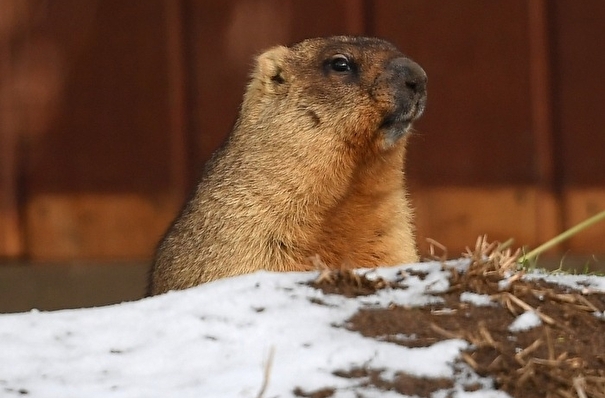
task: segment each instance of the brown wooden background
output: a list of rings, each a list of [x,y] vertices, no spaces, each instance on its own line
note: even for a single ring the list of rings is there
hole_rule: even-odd
[[[426,250],[426,236],[447,245],[454,256],[485,232],[493,239],[515,238],[517,243],[534,246],[605,207],[605,3],[601,0],[456,0],[230,0],[0,0],[0,258],[40,261],[146,259],[181,204],[205,160],[227,134],[235,118],[253,55],[274,44],[287,44],[311,36],[338,34],[376,35],[390,40],[423,66],[429,75],[429,103],[409,147],[408,172],[411,196],[416,207],[419,245]],[[582,253],[605,253],[605,226],[600,224],[562,246],[558,250]]]

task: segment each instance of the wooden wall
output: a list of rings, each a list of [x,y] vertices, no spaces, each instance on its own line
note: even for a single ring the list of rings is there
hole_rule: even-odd
[[[605,207],[605,113],[600,98],[604,90],[605,3],[600,0],[585,0],[580,5],[573,0],[463,0],[455,2],[432,0],[199,0],[54,0],[2,0],[0,25],[0,257],[50,261],[149,258],[156,243],[181,204],[203,164],[228,133],[234,121],[254,54],[272,45],[292,43],[306,37],[336,34],[365,34],[388,38],[424,67],[429,77],[429,105],[411,140],[407,167],[411,196],[417,212],[418,244],[425,250],[427,236],[447,245],[454,257],[481,234],[503,240],[513,236],[519,244],[534,246]],[[580,253],[605,253],[605,226],[596,226],[558,249]]]

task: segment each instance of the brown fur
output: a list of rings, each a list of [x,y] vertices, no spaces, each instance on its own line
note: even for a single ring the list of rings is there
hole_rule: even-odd
[[[213,155],[195,192],[158,247],[150,278],[149,294],[158,294],[174,289],[183,289],[220,278],[262,270],[281,271],[298,271],[312,268],[312,256],[317,258],[330,267],[372,267],[417,261],[417,257],[404,181],[405,144],[410,123],[420,115],[424,107],[426,76],[419,66],[406,58],[391,44],[378,39],[343,37],[308,39],[291,47],[275,47],[260,55],[245,94],[237,122],[225,145]],[[352,61],[351,70],[337,70],[340,53]]]

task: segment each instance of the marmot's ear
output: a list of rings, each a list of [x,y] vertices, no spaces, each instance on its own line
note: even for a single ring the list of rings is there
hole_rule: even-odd
[[[276,46],[262,53],[257,59],[257,63],[254,74],[256,78],[260,80],[267,89],[271,90],[271,88],[282,84],[287,81],[282,65],[284,64],[285,57],[290,51],[287,47],[281,46]]]

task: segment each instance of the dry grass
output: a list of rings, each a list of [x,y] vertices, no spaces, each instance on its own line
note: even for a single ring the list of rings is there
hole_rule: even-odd
[[[506,356],[510,356],[510,351],[505,349],[502,343],[493,338],[485,324],[480,322],[477,331],[464,331],[460,334],[477,348],[489,347],[498,354],[488,366],[480,365],[471,353],[464,353],[463,360],[478,372],[494,371],[500,368],[506,370],[509,374],[501,372],[495,374],[496,379],[510,392],[525,384],[531,383],[543,387],[545,396],[552,397],[605,398],[605,352],[600,352],[601,358],[584,358],[585,353],[573,351],[573,341],[569,350],[561,350],[562,344],[555,344],[553,335],[571,337],[579,333],[588,332],[578,328],[570,319],[587,319],[594,318],[593,326],[601,333],[605,333],[603,323],[597,321],[592,313],[603,312],[581,292],[572,291],[563,293],[555,286],[533,284],[523,281],[524,271],[518,269],[519,250],[513,252],[509,249],[501,250],[498,242],[488,243],[484,236],[477,240],[474,250],[467,250],[466,257],[472,261],[467,273],[453,272],[453,279],[461,288],[479,293],[490,294],[490,298],[508,310],[515,317],[523,312],[530,311],[536,314],[544,324],[542,334],[529,344],[523,347],[517,347],[518,352],[512,357],[518,366],[511,373],[509,368],[499,366]],[[557,307],[556,316],[548,314],[537,306],[527,303],[531,299],[540,304],[546,302]],[[603,366],[594,366],[600,362]],[[604,350],[601,345],[597,350]]]
[[[470,263],[466,270],[444,266],[450,273],[450,289],[441,295],[445,302],[415,309],[393,306],[383,309],[362,309],[347,322],[349,328],[367,337],[397,335],[417,335],[416,341],[391,342],[415,347],[426,346],[440,340],[456,338],[467,340],[473,347],[461,354],[461,360],[481,375],[491,377],[499,388],[516,398],[560,397],[565,398],[605,398],[605,321],[594,315],[605,311],[605,295],[586,289],[578,291],[536,280],[524,279],[526,272],[519,266],[520,250],[512,251],[508,244],[491,243],[484,237],[479,237],[474,246],[463,253]],[[380,279],[368,279],[365,275],[348,269],[330,270],[324,268],[312,286],[332,294],[341,294],[351,297],[370,294],[387,287],[402,288],[400,284]],[[516,317],[529,310],[539,317],[542,324],[522,332],[511,332],[508,327]],[[488,296],[496,306],[479,307],[460,301],[461,292],[472,292]],[[407,395],[430,396],[422,380],[409,377],[405,381]],[[447,256],[447,249],[432,240],[432,257],[443,261]],[[318,398],[332,396],[335,390],[330,388],[298,396]],[[376,388],[400,391],[377,376],[372,383]],[[365,369],[366,373],[378,370]],[[408,276],[401,274],[403,281]]]

